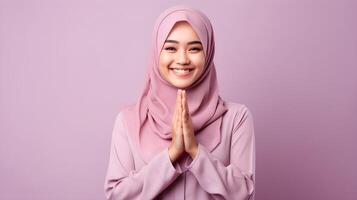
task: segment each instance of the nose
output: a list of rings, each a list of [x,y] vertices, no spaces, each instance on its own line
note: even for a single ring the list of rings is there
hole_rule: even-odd
[[[187,55],[185,51],[181,51],[178,53],[177,60],[177,64],[184,65],[190,64],[189,63],[190,61],[188,56]]]

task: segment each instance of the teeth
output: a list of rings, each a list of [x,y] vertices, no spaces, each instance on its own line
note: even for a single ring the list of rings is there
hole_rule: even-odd
[[[182,74],[186,74],[190,72],[192,70],[186,69],[173,69],[173,71],[175,71],[177,73]]]
[[[183,71],[181,72],[186,71],[191,71],[188,69],[173,69],[176,71]]]

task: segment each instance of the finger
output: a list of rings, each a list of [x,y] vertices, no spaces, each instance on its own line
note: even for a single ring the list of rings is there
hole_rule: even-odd
[[[172,123],[175,125],[177,121],[177,116],[179,104],[180,103],[179,100],[180,96],[179,95],[179,89],[177,92],[176,102],[174,111],[173,115],[173,119]]]
[[[182,97],[183,95],[182,99],[182,103],[183,111],[184,120],[186,123],[189,117],[188,114],[189,113],[187,107],[187,98],[185,90],[184,92],[183,90]]]
[[[181,92],[180,88],[177,92],[176,105],[176,109],[178,112],[178,110],[181,105]]]
[[[184,93],[184,106],[187,113],[189,113],[189,110],[187,100],[187,96],[185,91]]]
[[[183,130],[186,130],[187,128],[187,114],[185,110],[182,112],[182,117],[181,115],[182,119],[182,124]]]
[[[181,120],[182,116],[181,118],[181,112],[178,112],[177,120],[177,124],[176,127],[178,128],[175,128],[179,131],[177,132],[180,133],[182,132],[182,118]]]
[[[185,108],[184,104],[185,98],[185,90],[183,90],[182,93],[182,98],[181,103],[182,109],[184,112]]]
[[[182,104],[181,102],[182,108],[182,114],[181,118],[182,122],[183,132],[186,132],[187,128],[187,112],[184,105],[185,103],[185,90],[183,90],[182,93]]]
[[[180,118],[181,116],[180,114],[181,110],[180,112],[181,104],[181,91],[180,88],[177,92],[176,104],[175,109],[175,129],[180,128]]]
[[[178,125],[179,129],[182,129],[182,104],[181,106],[182,102],[181,103],[182,96],[182,92],[183,91],[179,90],[178,104],[177,108],[178,106],[177,110],[178,108],[177,113],[178,111],[177,115],[178,121]]]

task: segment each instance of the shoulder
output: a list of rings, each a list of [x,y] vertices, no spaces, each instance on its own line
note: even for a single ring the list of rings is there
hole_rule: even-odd
[[[226,114],[230,115],[239,116],[237,115],[243,116],[248,115],[252,115],[251,111],[250,110],[245,104],[233,102],[229,102],[225,101],[224,104],[226,107],[228,109]]]
[[[130,118],[129,117],[134,115],[135,105],[136,104],[133,104],[125,106],[120,109],[119,110],[116,115],[116,121],[125,121],[126,118]]]
[[[234,130],[237,130],[242,124],[247,123],[253,123],[253,116],[251,111],[245,104],[234,102],[226,102],[225,100],[224,104],[227,108],[228,109],[226,113],[225,114],[225,118],[226,118],[233,121]]]
[[[127,121],[131,120],[129,119],[135,117],[134,111],[135,107],[135,104],[131,105],[129,105],[121,108],[116,114],[114,120],[114,124],[115,128],[122,129],[128,128],[127,127]]]

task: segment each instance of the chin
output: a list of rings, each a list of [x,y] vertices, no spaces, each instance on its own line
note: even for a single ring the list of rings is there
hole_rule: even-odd
[[[187,78],[178,78],[174,76],[170,76],[169,81],[172,85],[180,89],[184,89],[187,88],[192,85],[194,81],[196,76],[196,71],[191,77]]]
[[[172,81],[171,84],[178,88],[183,89],[184,89],[190,86],[192,83],[191,81],[187,81],[183,82],[179,81],[181,82],[177,81]]]

